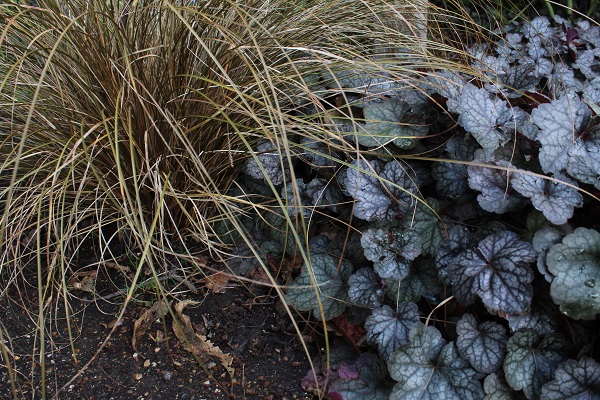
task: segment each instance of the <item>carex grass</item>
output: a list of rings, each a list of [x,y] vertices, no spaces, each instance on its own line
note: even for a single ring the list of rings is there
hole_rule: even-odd
[[[270,273],[241,219],[256,210],[280,218],[299,256],[310,265],[306,244],[311,221],[282,211],[288,206],[276,183],[268,182],[272,194],[263,198],[246,197],[234,180],[248,160],[254,160],[265,176],[269,176],[257,150],[259,143],[269,143],[281,168],[289,171],[294,186],[294,155],[307,152],[334,159],[332,155],[290,138],[306,138],[353,159],[362,157],[358,144],[344,136],[334,118],[350,117],[347,106],[329,99],[345,94],[337,77],[317,94],[311,77],[326,71],[339,78],[344,71],[366,70],[383,80],[411,82],[415,73],[433,69],[466,70],[465,38],[481,40],[489,33],[460,11],[437,10],[425,2],[348,1],[220,0],[195,1],[39,0],[34,6],[5,1],[1,6],[0,39],[0,138],[1,152],[0,297],[11,293],[35,323],[36,345],[30,350],[38,366],[18,372],[7,341],[0,344],[15,399],[25,384],[38,387],[30,396],[43,398],[58,394],[46,392],[46,352],[52,352],[51,328],[58,309],[70,321],[70,300],[78,295],[68,281],[81,268],[102,269],[119,258],[123,248],[137,257],[132,274],[122,273],[118,290],[125,309],[140,287],[148,287],[147,273],[158,299],[172,299],[185,289],[188,278],[206,272],[206,257],[226,264],[231,261],[231,243],[223,240],[222,227],[230,228]],[[91,246],[96,254],[92,265],[80,265],[80,252]],[[162,283],[176,276],[181,284],[167,288]],[[272,276],[270,282],[281,296],[283,289]],[[297,112],[298,107],[312,107],[313,115]],[[70,327],[71,347],[77,327]]]

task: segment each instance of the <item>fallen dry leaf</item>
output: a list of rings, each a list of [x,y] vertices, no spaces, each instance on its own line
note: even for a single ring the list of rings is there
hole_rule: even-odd
[[[158,302],[157,302],[150,308],[146,309],[138,319],[134,322],[134,326],[132,338],[132,346],[134,350],[137,350],[137,343],[141,337],[143,337],[146,332],[157,319],[164,317],[167,313],[169,309],[169,303],[164,299]]]
[[[270,270],[279,278],[283,278],[284,282],[289,283],[292,279],[292,275],[295,270],[299,270],[302,266],[304,262],[303,258],[299,255],[295,255],[292,257],[286,256],[281,259],[276,258],[271,252],[267,256],[267,262]]]
[[[361,325],[357,326],[352,324],[348,319],[346,315],[341,315],[341,316],[330,319],[337,328],[341,334],[347,338],[352,344],[356,346],[359,342],[366,334],[365,328]]]
[[[267,273],[263,268],[259,267],[254,269],[248,274],[248,277],[254,282],[258,283],[271,284],[272,282]]]
[[[106,261],[104,264],[106,267],[118,270],[125,273],[130,271],[130,267],[121,265],[115,262]]]
[[[204,283],[204,286],[212,292],[215,293],[223,293],[226,291],[230,278],[231,280],[231,275],[223,272],[216,272],[218,273],[211,274],[200,280],[200,282]]]
[[[217,358],[232,377],[234,374],[234,368],[232,367],[233,359],[231,355],[223,353],[219,347],[214,345],[205,336],[195,332],[189,317],[182,312],[189,305],[194,305],[199,303],[192,300],[185,300],[179,302],[175,305],[175,309],[180,321],[173,321],[172,328],[176,336],[187,351],[204,360],[208,357],[212,356]]]
[[[123,325],[123,319],[120,319],[118,318],[113,320],[107,324],[103,323],[100,323],[100,325],[106,328],[112,329],[115,326],[119,326]]]

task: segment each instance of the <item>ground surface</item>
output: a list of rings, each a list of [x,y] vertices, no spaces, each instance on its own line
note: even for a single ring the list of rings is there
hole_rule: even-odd
[[[190,326],[198,338],[205,338],[225,357],[232,356],[233,376],[224,368],[218,356],[206,357],[201,364],[174,332],[170,314],[149,323],[145,334],[139,327],[136,331],[139,337],[136,350],[131,346],[135,323],[152,305],[139,302],[130,303],[120,323],[115,318],[121,309],[118,300],[96,302],[72,301],[75,316],[71,320],[77,364],[73,360],[65,318],[57,314],[46,333],[51,339],[46,349],[47,370],[45,386],[48,398],[69,399],[224,399],[233,397],[244,399],[311,399],[300,387],[300,380],[310,368],[306,356],[289,319],[276,310],[276,296],[272,296],[263,288],[257,288],[251,293],[244,287],[234,285],[221,293],[204,292],[183,296],[197,304],[190,303],[182,312],[189,317]],[[18,376],[17,398],[41,398],[39,360],[32,360],[31,353],[36,337],[33,322],[14,295],[0,299],[0,317],[2,332],[16,360],[14,373]],[[0,357],[0,399],[13,399],[6,367]],[[114,330],[103,349],[96,353],[114,326]],[[79,373],[89,360],[89,366]],[[32,361],[35,373],[32,380]]]

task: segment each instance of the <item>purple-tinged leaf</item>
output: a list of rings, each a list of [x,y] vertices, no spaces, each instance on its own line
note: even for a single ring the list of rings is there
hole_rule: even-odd
[[[584,50],[577,53],[577,61],[571,67],[581,70],[579,71],[584,74],[588,81],[598,77],[598,73],[593,69],[597,66],[597,61],[595,58],[595,52],[591,50]]]
[[[524,199],[510,188],[507,174],[504,170],[495,168],[493,164],[488,167],[483,167],[472,165],[467,168],[469,176],[468,183],[471,188],[480,192],[477,198],[479,204],[485,211],[501,214],[521,209],[524,204]]]
[[[492,96],[487,90],[478,88],[474,85],[469,83],[465,85],[460,97],[460,108],[461,112],[458,119],[459,124],[468,132],[472,134],[473,136],[482,147],[493,150],[507,143],[512,137],[514,129],[511,130],[511,125],[515,127],[514,118],[511,122],[511,113],[507,105],[506,101]]]
[[[491,93],[499,93],[508,98],[516,98],[521,97],[528,91],[534,90],[534,88],[538,85],[540,78],[534,75],[535,66],[529,62],[508,67],[500,74],[496,76],[493,82],[487,83],[485,84],[485,88]]]
[[[442,162],[434,163],[432,170],[432,175],[436,182],[436,190],[441,195],[453,198],[457,198],[464,194],[468,189],[467,177],[467,165],[456,163],[447,163]],[[451,160],[465,161],[472,161],[473,159],[476,145],[473,141],[460,138],[451,138],[446,145],[446,152]]]
[[[556,225],[561,225],[565,223],[573,216],[574,208],[582,206],[583,198],[576,188],[566,185],[560,182],[565,182],[577,187],[576,182],[564,177],[557,178],[558,180],[545,179],[542,177],[522,172],[511,172],[512,177],[511,182],[513,188],[522,195],[531,199],[533,205],[537,210],[542,211],[545,217],[552,223]]]
[[[482,399],[484,395],[481,384],[476,378],[476,373],[458,353],[453,343],[446,344],[440,333],[436,328],[417,323],[410,332],[409,342],[403,345],[391,355],[388,366],[392,378],[398,382],[393,390],[389,400],[412,399],[449,400]]]
[[[479,372],[486,373],[497,372],[501,367],[504,359],[506,347],[506,342],[508,338],[505,328],[494,322],[490,321],[486,321],[478,325],[474,316],[470,314],[465,314],[457,324],[457,332],[458,336],[456,343],[459,353],[468,360],[473,368]]]
[[[556,34],[556,29],[552,27],[547,17],[543,16],[534,18],[532,21],[525,22],[522,29],[523,35],[528,39],[527,44],[528,53],[532,58],[537,59],[556,54],[559,49],[552,39]]]
[[[256,151],[257,153],[256,158],[250,158],[246,163],[244,167],[244,172],[253,178],[259,180],[269,180],[275,185],[281,185],[285,179],[289,177],[289,167],[285,161],[285,157],[278,153],[276,147],[270,142],[265,142],[258,145]]]
[[[448,237],[441,243],[436,256],[436,266],[438,269],[440,277],[445,284],[450,284],[449,269],[454,263],[458,255],[471,246],[472,240],[470,232],[465,226],[459,225],[454,225],[448,232]],[[467,304],[474,301],[474,297],[471,299],[466,301]],[[469,295],[471,293],[469,289],[468,291]],[[470,296],[474,296],[472,293]]]
[[[400,280],[407,276],[411,261],[421,254],[421,239],[417,232],[413,230],[405,230],[398,227],[390,227],[385,229],[372,228],[363,233],[361,240],[361,244],[364,250],[365,257],[369,260],[374,262],[374,270],[383,278],[392,278]]]
[[[532,111],[532,116],[536,124],[540,127],[542,131],[538,138],[542,146],[540,150],[539,159],[541,165],[544,172],[549,173],[559,174],[567,169],[574,144],[579,136],[590,121],[591,116],[591,112],[588,106],[579,99],[564,96],[547,104],[542,104]]]
[[[600,126],[594,126],[584,135],[579,137],[577,141],[573,145],[570,162],[567,172],[572,176],[582,182],[594,185],[596,188],[600,189]]]
[[[556,319],[543,308],[534,306],[529,314],[521,315],[517,315],[507,316],[506,318],[509,324],[509,327],[512,332],[524,331],[530,329],[534,330],[541,335],[551,333],[556,331],[558,327]]]
[[[371,316],[369,316],[365,322],[365,328],[367,332],[367,342],[371,344],[377,345],[380,355],[384,360],[388,360],[393,351],[408,341],[408,335],[413,326],[419,321],[419,314],[417,305],[414,303],[405,303],[399,305],[395,312],[387,305],[373,310]]]
[[[522,390],[528,399],[539,399],[543,385],[552,379],[559,364],[566,360],[566,354],[568,346],[565,340],[559,334],[550,334],[543,337],[533,330],[529,330],[522,332],[518,332],[507,341],[507,352],[503,368],[507,382],[514,390]]]
[[[375,308],[382,305],[385,294],[385,290],[382,286],[381,278],[374,272],[372,268],[367,267],[363,267],[350,276],[348,280],[349,289],[348,294],[349,299],[355,304],[367,308]]]
[[[460,110],[459,101],[462,89],[466,82],[465,78],[460,73],[444,69],[434,73],[427,77],[423,84],[424,88],[445,97],[447,99],[446,106],[449,112],[459,114]]]
[[[376,160],[368,162],[363,160],[357,160],[347,169],[344,183],[347,191],[356,201],[354,208],[354,213],[356,217],[369,221],[380,220],[384,221],[394,219],[398,216],[402,216],[414,206],[415,202],[414,196],[419,182],[410,169],[396,161],[390,161],[384,165]]]
[[[381,220],[389,218],[388,213],[389,209],[392,205],[392,200],[383,188],[377,176],[382,172],[383,168],[382,164],[377,161],[368,162],[359,160],[353,162],[353,166],[348,168],[346,172],[347,178],[345,183],[346,189],[349,193],[356,201],[354,212],[355,216],[368,221]]]
[[[589,400],[596,400],[600,399],[600,364],[588,357],[584,357],[579,360],[569,360],[560,365],[556,370],[554,380],[547,383],[542,387],[542,398],[545,400],[561,400],[566,399]]]
[[[474,295],[479,296],[490,311],[505,314],[522,314],[528,312],[532,299],[533,291],[530,283],[533,279],[533,272],[529,266],[531,262],[535,261],[537,254],[530,243],[521,241],[514,232],[505,231],[488,236],[480,242],[476,248],[467,250],[460,254],[448,269],[454,292],[462,302],[465,296],[467,301]]]

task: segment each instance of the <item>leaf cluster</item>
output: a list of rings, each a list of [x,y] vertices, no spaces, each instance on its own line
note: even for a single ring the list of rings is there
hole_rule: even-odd
[[[308,240],[309,256],[287,290],[286,302],[300,311],[310,311],[319,320],[345,316],[366,330],[365,342],[388,367],[387,382],[339,374],[323,386],[338,394],[343,386],[345,398],[407,399],[420,398],[444,399],[553,398],[586,392],[598,397],[598,316],[600,312],[600,235],[594,222],[586,219],[597,200],[592,194],[600,185],[596,88],[600,29],[583,21],[571,26],[565,19],[552,22],[542,16],[524,24],[504,27],[497,42],[470,48],[472,72],[441,70],[415,71],[408,86],[392,81],[383,84],[376,72],[356,71],[343,75],[343,85],[331,89],[353,112],[328,119],[314,110],[306,117],[332,122],[327,127],[338,133],[334,144],[360,147],[360,153],[321,153],[331,164],[313,165],[299,157],[294,172],[312,180],[307,184],[292,175],[269,176],[269,181],[282,180],[282,200]],[[309,188],[314,180],[324,184],[332,194],[319,196],[327,202],[317,202]],[[580,338],[566,337],[556,328],[565,322]],[[326,86],[328,72],[318,81]],[[372,79],[373,87],[358,85]],[[281,238],[281,246],[291,245]]]

